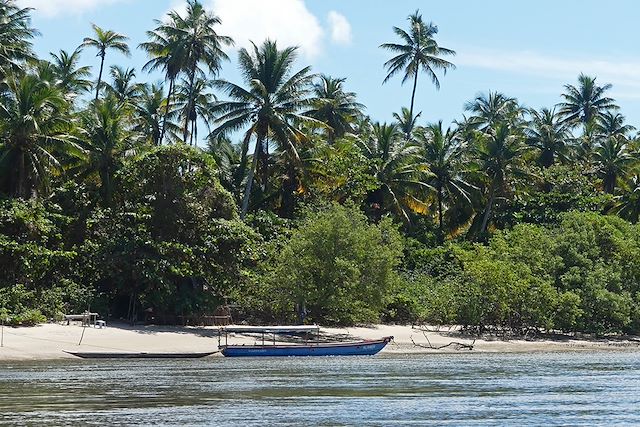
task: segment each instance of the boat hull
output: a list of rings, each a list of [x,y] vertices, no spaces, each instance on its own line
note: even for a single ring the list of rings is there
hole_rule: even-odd
[[[371,340],[348,343],[316,344],[298,345],[233,345],[221,346],[221,353],[227,357],[276,357],[299,356],[343,356],[366,355],[375,355],[383,349],[394,337],[386,337],[379,340]]]
[[[169,353],[127,352],[117,353],[119,352],[78,352],[64,351],[67,353],[81,358],[92,359],[176,359],[197,358],[201,358],[212,355],[217,352],[187,353]]]

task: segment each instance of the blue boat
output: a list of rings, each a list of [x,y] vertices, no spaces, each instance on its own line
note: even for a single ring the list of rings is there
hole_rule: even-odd
[[[382,338],[378,340],[366,340],[350,342],[323,343],[316,341],[310,341],[308,334],[312,332],[319,332],[319,326],[298,326],[296,327],[231,327],[221,329],[225,337],[225,345],[220,344],[219,348],[222,354],[227,357],[273,357],[296,356],[342,356],[365,355],[374,355],[381,351],[393,338],[392,336]],[[228,345],[228,332],[247,333],[262,333],[262,344],[250,345]],[[300,344],[276,344],[276,334],[306,334],[306,341]],[[273,334],[273,344],[265,343],[265,334]]]

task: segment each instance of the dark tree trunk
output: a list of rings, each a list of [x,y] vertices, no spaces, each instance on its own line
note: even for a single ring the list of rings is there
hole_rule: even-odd
[[[259,154],[262,150],[263,141],[264,137],[260,134],[257,139],[251,168],[249,170],[245,189],[245,193],[243,199],[241,213],[241,218],[244,219],[248,211],[249,201],[254,178],[256,170],[258,166],[258,160]]]
[[[173,94],[175,78],[171,78],[170,81],[169,90],[167,98],[167,102],[165,110],[165,114],[163,118],[163,122],[162,127],[159,143],[159,145],[162,145],[166,131],[168,117],[171,100]]]
[[[104,52],[101,56],[101,63],[96,88],[95,101],[97,101],[98,100],[101,83],[102,76],[103,72],[105,57],[105,56]]]

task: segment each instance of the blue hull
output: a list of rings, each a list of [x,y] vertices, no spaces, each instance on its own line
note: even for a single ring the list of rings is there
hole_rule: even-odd
[[[222,354],[227,357],[272,357],[295,356],[338,356],[361,355],[374,355],[381,351],[393,337],[386,337],[380,340],[349,343],[321,344],[293,345],[230,345],[221,347]]]

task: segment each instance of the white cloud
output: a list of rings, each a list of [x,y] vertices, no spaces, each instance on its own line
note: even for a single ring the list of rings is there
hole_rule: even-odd
[[[299,45],[300,52],[309,59],[316,57],[322,50],[322,43],[324,32],[316,17],[306,8],[303,0],[212,0],[211,7],[216,15],[221,18],[222,24],[219,33],[230,36],[236,41],[236,47],[251,47],[250,40],[258,45],[267,38],[277,41],[281,46]]]
[[[36,9],[36,13],[40,13],[48,17],[53,17],[61,15],[78,15],[88,11],[93,10],[100,6],[109,5],[125,1],[127,0],[19,0],[18,3],[21,7],[30,7]]]
[[[327,18],[330,26],[331,39],[334,43],[346,45],[350,44],[352,39],[352,35],[351,26],[349,22],[345,16],[337,12],[332,10],[328,14]]]
[[[491,70],[512,72],[520,74],[533,75],[550,79],[558,79],[571,84],[575,82],[579,73],[596,76],[600,84],[611,83],[616,91],[616,95],[620,97],[637,98],[640,94],[640,75],[637,70],[640,69],[640,61],[627,59],[566,57],[547,55],[530,51],[520,51],[508,52],[468,48],[459,50],[455,60],[456,65],[481,68]]]

